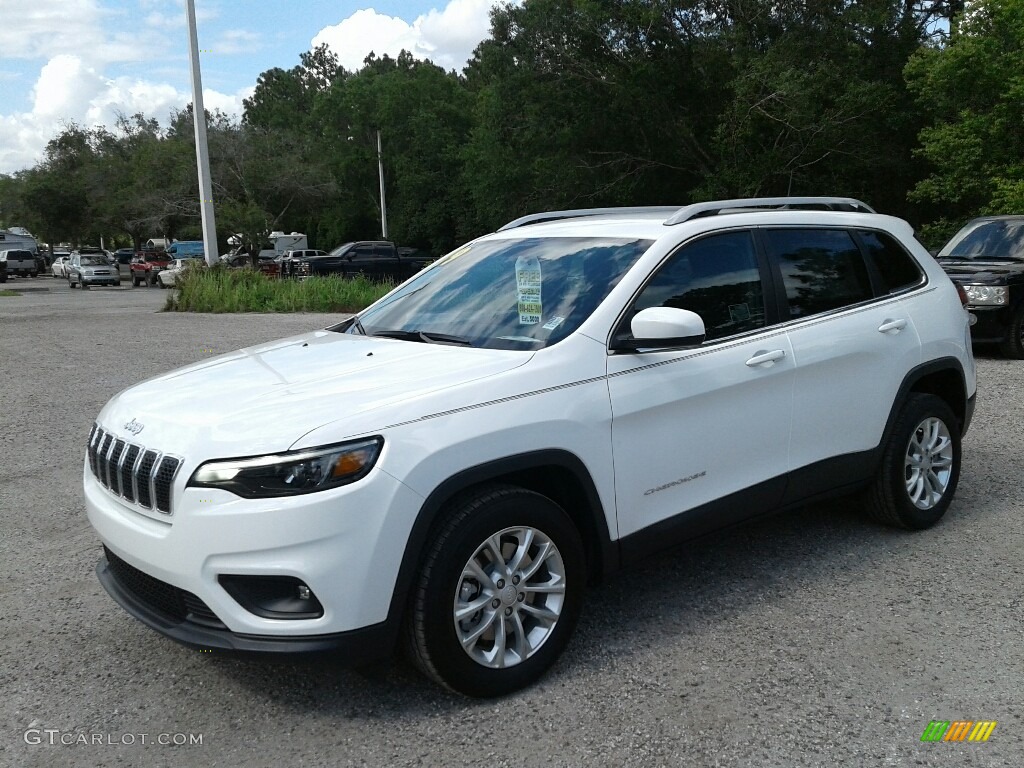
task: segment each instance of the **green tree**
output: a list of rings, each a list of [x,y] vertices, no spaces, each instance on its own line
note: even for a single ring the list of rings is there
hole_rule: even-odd
[[[920,155],[929,162],[931,173],[912,188],[911,199],[931,205],[938,219],[931,234],[936,242],[960,226],[966,218],[979,214],[1024,212],[1024,5],[1018,0],[981,0],[970,4],[957,33],[945,45],[923,48],[911,58],[906,68],[907,83],[931,121],[920,133]]]

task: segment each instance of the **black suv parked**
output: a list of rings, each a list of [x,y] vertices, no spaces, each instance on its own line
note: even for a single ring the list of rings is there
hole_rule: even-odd
[[[937,259],[949,276],[963,287],[968,297],[968,308],[977,318],[971,334],[975,341],[999,343],[1002,352],[1008,357],[1024,360],[1024,215],[1005,215],[976,218],[967,223],[938,253]]]

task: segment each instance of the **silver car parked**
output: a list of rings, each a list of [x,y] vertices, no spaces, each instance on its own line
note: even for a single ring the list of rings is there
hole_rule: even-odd
[[[119,269],[106,252],[97,250],[96,252],[86,251],[74,253],[67,265],[67,276],[70,289],[78,286],[85,289],[92,285],[120,285],[121,281]]]

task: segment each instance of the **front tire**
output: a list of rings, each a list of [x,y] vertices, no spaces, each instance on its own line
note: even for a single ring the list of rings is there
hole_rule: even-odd
[[[1000,343],[1000,349],[1004,356],[1014,359],[1024,359],[1024,302],[1020,302],[1013,311],[1006,338]]]
[[[959,424],[949,405],[938,396],[912,392],[900,410],[885,449],[876,479],[866,493],[866,506],[871,516],[882,523],[913,530],[929,528],[940,520],[952,501],[958,482],[961,463],[961,438]]]
[[[445,520],[430,546],[413,591],[406,628],[407,645],[413,660],[425,674],[454,691],[473,697],[502,696],[534,683],[556,661],[570,639],[579,616],[586,577],[585,557],[580,534],[565,512],[550,499],[525,489],[509,486],[490,486],[457,500],[448,508]]]

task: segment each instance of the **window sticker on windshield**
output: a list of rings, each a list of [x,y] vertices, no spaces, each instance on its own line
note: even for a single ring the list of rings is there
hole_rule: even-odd
[[[554,317],[542,326],[544,330],[553,330],[559,326],[563,322],[565,318],[561,316]]]
[[[523,254],[518,257],[515,265],[518,299],[519,321],[521,325],[531,325],[539,323],[543,314],[542,301],[542,280],[540,264],[536,256]]]

